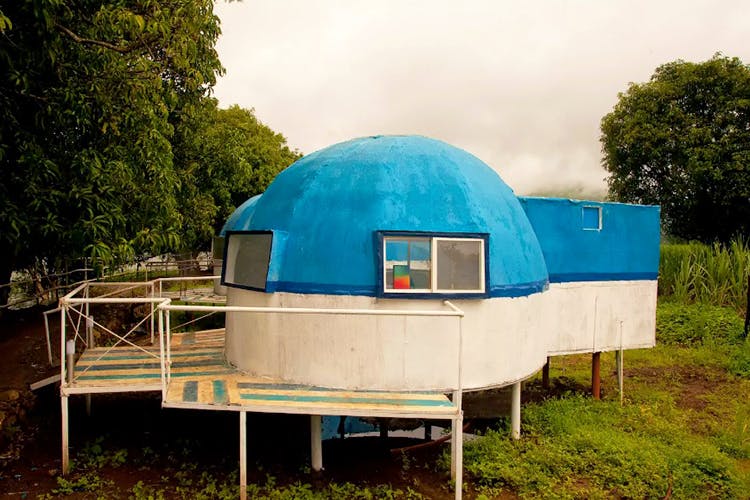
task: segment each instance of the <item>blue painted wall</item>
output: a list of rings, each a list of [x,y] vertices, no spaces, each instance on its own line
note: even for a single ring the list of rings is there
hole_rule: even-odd
[[[376,231],[394,231],[489,234],[489,296],[521,296],[545,290],[548,282],[547,268],[536,236],[516,196],[492,169],[473,155],[440,141],[418,136],[378,136],[357,139],[334,145],[306,156],[279,174],[263,195],[250,205],[240,207],[227,223],[225,230],[273,230],[274,239],[267,291],[377,296],[379,271]]]
[[[519,197],[520,201],[533,227],[542,248],[551,282],[568,282],[572,281],[656,279],[658,274],[660,234],[660,207],[549,198]],[[596,227],[595,211],[586,207],[601,207],[601,229],[584,229],[584,227]]]

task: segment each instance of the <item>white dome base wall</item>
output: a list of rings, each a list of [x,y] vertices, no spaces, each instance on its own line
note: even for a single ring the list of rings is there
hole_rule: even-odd
[[[242,371],[287,382],[356,390],[452,390],[457,387],[458,339],[458,319],[450,317],[320,315],[271,313],[227,313],[226,351],[228,360]],[[452,301],[466,313],[463,322],[463,389],[477,389],[506,385],[529,377],[541,368],[549,355],[650,347],[654,345],[656,290],[656,281],[614,281],[552,284],[548,291],[526,297]],[[228,304],[234,306],[428,310],[447,310],[440,300],[385,299],[357,296],[278,293],[273,294],[228,288]]]
[[[655,345],[657,281],[634,281],[578,282],[551,284],[549,290],[545,293],[556,308],[554,315],[556,323],[551,326],[549,354],[554,355],[572,354],[582,352],[600,352],[624,349],[649,348]]]

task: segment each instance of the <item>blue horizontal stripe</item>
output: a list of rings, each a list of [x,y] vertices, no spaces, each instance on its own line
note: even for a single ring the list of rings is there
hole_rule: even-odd
[[[238,382],[237,385],[238,389],[250,389],[273,390],[296,390],[319,391],[328,392],[341,390],[339,389],[328,388],[313,386],[309,386],[300,384],[266,383]]]
[[[355,397],[320,396],[304,395],[259,394],[241,394],[240,398],[245,400],[262,401],[306,402],[335,403],[345,403],[384,404],[396,406],[417,406],[450,407],[454,405],[447,400],[398,399]]]
[[[107,365],[103,364],[78,364],[77,368],[82,369],[84,368],[90,371],[126,370],[137,369],[158,369],[160,365],[157,360],[152,363],[131,363],[111,364]],[[218,364],[223,364],[223,356],[217,356],[213,355],[206,359],[198,361],[175,361],[172,365],[172,369],[188,367],[193,367],[210,366]]]
[[[339,295],[376,296],[377,291],[377,287],[373,285],[326,284],[301,282],[283,281],[268,281],[266,288],[266,292],[282,292],[312,294]]]
[[[620,272],[618,273],[570,273],[550,274],[550,282],[556,283],[573,282],[602,281],[618,281],[657,280],[658,276],[658,272]]]
[[[548,281],[544,279],[533,282],[508,285],[491,285],[489,292],[489,296],[494,298],[499,297],[520,297],[542,292],[548,288]]]
[[[76,380],[107,380],[130,379],[151,379],[160,378],[160,372],[152,372],[154,373],[136,374],[124,374],[102,375],[86,375],[76,376]],[[231,369],[219,369],[221,370],[194,372],[171,372],[171,378],[180,378],[200,376],[217,375],[235,373],[235,371]]]
[[[109,355],[102,357],[97,357],[96,354],[85,353],[79,361],[78,364],[84,364],[89,362],[93,363],[103,360],[127,360],[150,359],[157,359],[159,355],[158,353],[154,353],[156,357],[144,354],[142,355]],[[170,357],[191,357],[214,356],[223,354],[220,349],[212,349],[204,351],[175,352],[173,349]]]
[[[380,296],[377,286],[362,285],[326,284],[283,281],[271,282],[267,283],[266,291],[270,293],[277,292],[284,292],[310,294],[364,296]],[[519,297],[541,292],[547,289],[548,281],[544,279],[538,281],[518,284],[500,285],[494,285],[490,286],[489,294],[461,294],[441,293],[399,294],[389,293],[385,294],[388,298],[420,299],[470,298],[501,297]]]
[[[267,383],[243,382],[238,382],[237,385],[238,389],[242,389],[277,390],[301,390],[314,392],[318,391],[323,392],[339,392],[346,389],[327,388],[325,387],[303,385],[301,384]],[[434,395],[439,394],[434,391],[409,391],[409,394],[413,394]],[[386,394],[393,393],[393,391],[377,390],[368,390],[367,393],[382,394]]]

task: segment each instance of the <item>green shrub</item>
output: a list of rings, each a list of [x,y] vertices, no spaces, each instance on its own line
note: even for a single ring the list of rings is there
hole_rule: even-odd
[[[743,331],[744,323],[743,319],[732,308],[714,306],[707,304],[689,304],[662,301],[658,304],[657,311],[656,336],[657,342],[665,344],[691,346],[703,344],[724,344],[741,342],[744,335]]]

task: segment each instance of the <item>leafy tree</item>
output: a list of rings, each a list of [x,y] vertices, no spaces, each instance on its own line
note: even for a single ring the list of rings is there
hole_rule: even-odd
[[[181,180],[178,200],[184,213],[182,226],[183,248],[192,250],[205,249],[210,245],[211,237],[219,231],[232,211],[249,197],[263,192],[278,173],[299,158],[300,154],[288,148],[285,138],[262,123],[256,118],[253,111],[234,106],[227,109],[218,109],[214,100],[205,100],[177,127],[174,141],[175,163],[181,171]]]
[[[648,83],[631,83],[626,92],[619,95],[619,100],[613,111],[602,119],[601,127],[602,135],[603,165],[610,174],[608,179],[610,196],[620,201],[662,205],[663,225],[670,234],[688,239],[728,241],[733,235],[750,235],[750,68],[737,58],[728,58],[718,54],[703,63],[691,63],[680,60],[659,66]]]
[[[178,204],[180,172],[173,162],[172,137],[184,118],[183,110],[192,110],[205,100],[222,69],[214,46],[219,33],[219,19],[213,15],[213,0],[19,0],[5,3],[0,14],[0,128],[0,284],[9,281],[11,271],[40,263],[52,270],[63,258],[95,257],[111,262],[179,247],[183,217]]]

